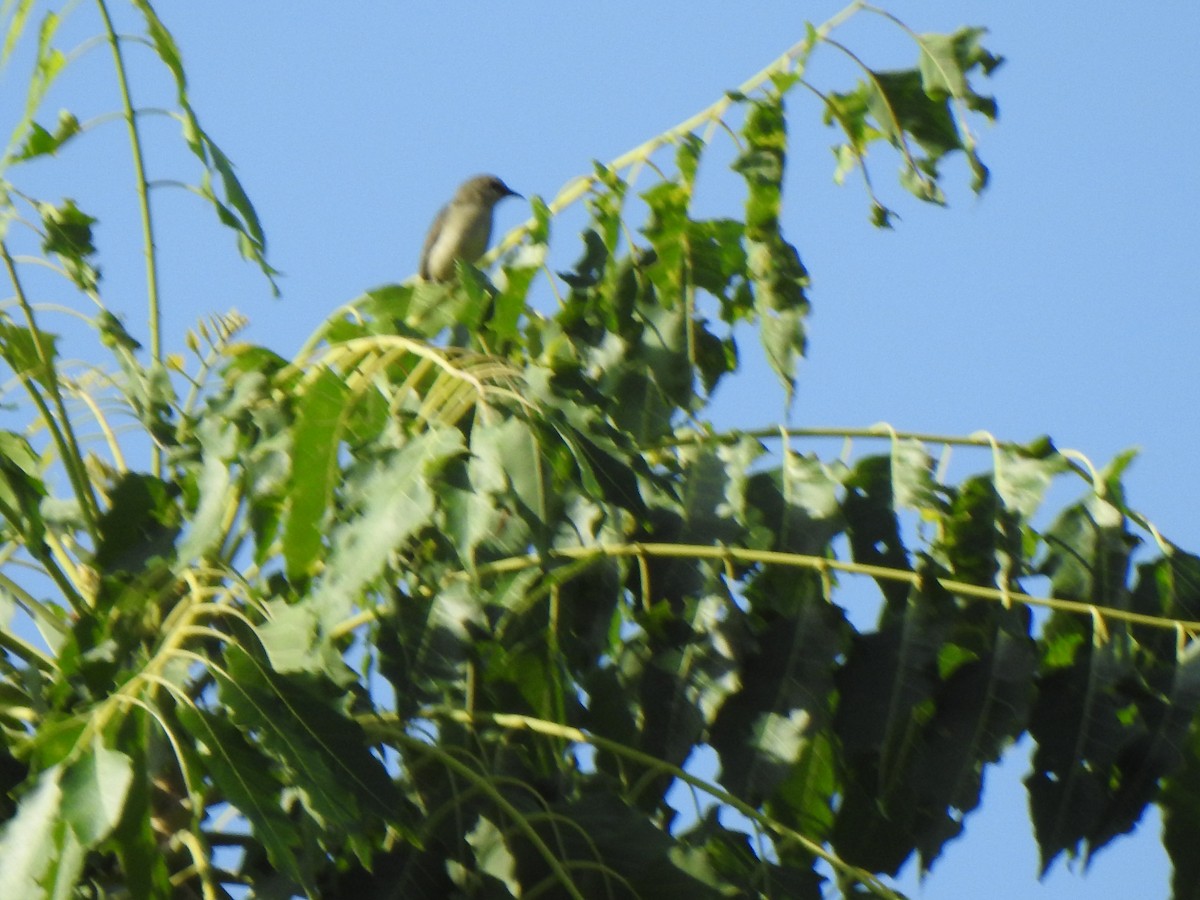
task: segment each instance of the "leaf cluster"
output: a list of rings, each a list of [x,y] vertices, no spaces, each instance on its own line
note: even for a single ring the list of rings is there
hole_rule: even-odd
[[[857,3],[708,110],[571,185],[504,246],[494,282],[469,266],[449,285],[410,282],[374,289],[337,312],[294,358],[238,341],[239,317],[217,317],[188,335],[191,366],[160,354],[154,264],[148,273],[151,355],[105,305],[89,215],[72,202],[34,201],[5,181],[4,223],[28,226],[68,280],[101,308],[90,322],[113,366],[81,378],[72,375],[4,237],[0,251],[14,300],[0,316],[0,350],[30,427],[0,434],[0,648],[0,880],[7,896],[422,897],[896,896],[888,881],[910,857],[930,868],[979,804],[986,770],[1023,734],[1037,744],[1028,781],[1032,824],[1047,867],[1062,853],[1091,855],[1134,826],[1149,803],[1161,805],[1180,898],[1200,881],[1189,847],[1198,811],[1200,559],[1166,542],[1125,500],[1126,454],[1102,470],[1051,443],[896,434],[891,428],[721,433],[705,415],[713,392],[736,378],[749,334],[789,394],[807,342],[808,274],[782,219],[791,102],[807,88],[843,134],[838,171],[861,166],[877,141],[897,150],[904,185],[924,201],[943,202],[939,161],[963,152],[980,190],[987,176],[968,123],[996,108],[972,83],[999,65],[976,30],[916,36],[918,64],[900,73],[870,70],[848,91],[823,90],[806,80],[807,61],[817,50],[853,55],[830,34],[850,14],[883,12]],[[185,142],[202,164],[198,190],[269,278],[262,228],[228,161],[198,124],[175,43],[148,1],[134,0],[144,35],[176,89]],[[65,68],[53,9],[43,14],[27,107],[3,164],[7,174],[94,128],[65,112],[53,130],[37,123],[46,88]],[[719,134],[730,136],[743,209],[704,219],[692,211],[697,182]],[[590,211],[577,262],[561,273],[545,266],[556,211],[582,198]],[[150,260],[154,243],[138,116],[123,90]],[[113,415],[136,421],[150,464],[129,464]],[[8,58],[36,4],[6,5]],[[1052,483],[1075,483],[1081,498],[1055,513],[1042,509]],[[124,46],[102,1],[99,18],[122,85]],[[981,471],[950,479],[950,448],[982,460]],[[832,435],[848,442],[842,457],[795,449]],[[866,178],[874,220],[892,219]]]

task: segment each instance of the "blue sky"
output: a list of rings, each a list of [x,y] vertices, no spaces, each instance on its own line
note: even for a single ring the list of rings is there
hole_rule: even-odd
[[[886,420],[901,429],[960,435],[984,428],[1004,439],[1027,440],[1044,433],[1102,463],[1130,445],[1142,450],[1127,480],[1130,501],[1178,545],[1200,552],[1197,388],[1200,368],[1193,346],[1200,326],[1200,171],[1195,162],[1200,139],[1200,5],[1176,0],[1143,10],[1105,0],[1081,9],[1062,4],[912,3],[885,4],[917,31],[942,31],[969,24],[989,27],[988,47],[1009,59],[989,85],[1001,105],[998,125],[976,127],[993,185],[977,200],[961,163],[947,164],[949,209],[921,205],[894,185],[897,159],[882,151],[872,159],[875,182],[901,218],[894,232],[874,231],[859,181],[833,185],[832,133],[813,100],[794,94],[784,228],[813,274],[811,348],[791,410],[761,364],[716,399],[719,425],[863,426]],[[156,194],[168,349],[182,350],[184,331],[209,314],[236,308],[253,320],[247,337],[289,354],[329,312],[365,289],[412,275],[428,221],[462,178],[493,171],[523,194],[552,197],[568,179],[643,142],[717,99],[803,37],[805,19],[819,23],[841,9],[841,3],[609,3],[299,4],[162,0],[158,10],[179,41],[200,120],[235,162],[268,231],[271,259],[285,274],[278,302],[193,197],[176,190]],[[1165,897],[1168,875],[1155,818],[1101,853],[1084,879],[1058,865],[1041,885],[1022,789],[1026,755],[1019,749],[988,779],[984,805],[920,887],[909,872],[901,888],[926,899]],[[116,122],[31,173],[31,180],[97,214],[109,301],[142,334],[144,292],[134,210],[124,207],[133,179]],[[912,66],[916,49],[877,17],[860,16],[838,36],[876,68]],[[105,56],[93,51],[48,102],[89,115],[114,107]],[[702,166],[699,205],[705,214],[738,213],[737,179],[726,170],[727,145]],[[152,178],[188,178],[195,170],[171,145],[177,126],[165,119],[149,124]],[[135,94],[143,105],[167,104],[171,92],[143,52],[135,55]],[[853,74],[833,53],[821,52],[809,71],[825,88],[850,88]],[[563,269],[577,254],[578,212],[555,223],[552,260]],[[499,232],[524,220],[528,207],[510,200],[498,212]],[[0,80],[0,108],[9,113],[21,69]],[[986,463],[965,457],[950,470],[956,478]],[[94,32],[87,5],[78,12],[78,36]]]

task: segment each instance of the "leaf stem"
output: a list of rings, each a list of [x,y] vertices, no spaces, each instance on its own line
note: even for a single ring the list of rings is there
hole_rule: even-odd
[[[900,896],[868,871],[845,862],[819,843],[769,817],[712,782],[707,781],[663,760],[616,741],[574,727],[519,714],[468,712],[464,710],[443,709],[438,712],[451,720],[472,726],[483,720],[510,731],[526,730],[576,743],[590,744],[599,749],[673,776],[743,814],[765,830],[773,833],[783,840],[795,842],[836,869],[840,873],[858,882],[878,896],[896,898]]]
[[[33,311],[6,243],[0,240],[0,256],[23,314],[45,383],[46,389],[54,405],[53,412],[37,387],[37,378],[21,370],[15,373],[37,407],[42,421],[50,432],[76,496],[88,531],[95,538],[97,531],[97,502],[84,468],[83,459],[61,393],[57,370],[37,326]]]
[[[729,560],[744,564],[764,564],[809,569],[823,572],[832,570],[890,581],[908,583],[917,588],[930,579],[948,592],[969,598],[1008,604],[1017,603],[1084,615],[1174,631],[1181,629],[1192,635],[1200,635],[1200,621],[1157,616],[1087,602],[1049,596],[1040,596],[946,578],[931,579],[929,575],[912,570],[865,564],[809,555],[724,546],[658,543],[631,543],[555,549],[544,555],[532,554],[511,557],[477,567],[473,572],[449,576],[475,579],[514,572],[544,565],[545,558],[580,560],[646,556],[661,558],[708,559],[723,562]]]
[[[855,0],[817,28],[810,28],[806,36],[757,73],[713,103],[676,125],[616,158],[605,167],[615,171],[645,160],[661,147],[669,145],[704,124],[721,120],[726,110],[735,103],[741,95],[749,94],[763,86],[774,76],[788,71],[797,64],[802,70],[804,62],[819,42],[829,42],[828,34],[864,8],[864,0]],[[597,180],[597,175],[578,176],[566,184],[548,205],[551,216],[556,214],[585,195]],[[507,233],[490,252],[483,257],[480,264],[486,265],[514,246],[537,225],[536,219],[531,219]]]
[[[129,85],[119,37],[115,31],[106,0],[96,0],[112,52],[124,117],[128,128],[142,227],[143,250],[145,254],[150,345],[152,366],[162,362],[161,319],[157,259],[152,215],[141,138]],[[156,442],[152,444],[152,472],[157,477],[162,471],[162,454],[161,449]]]

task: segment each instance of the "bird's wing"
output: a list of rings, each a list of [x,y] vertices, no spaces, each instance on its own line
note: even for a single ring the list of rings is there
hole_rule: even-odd
[[[428,269],[430,253],[442,229],[449,211],[449,203],[440,209],[432,223],[427,234],[422,250],[419,263],[419,273],[421,278],[425,280],[432,280]]]

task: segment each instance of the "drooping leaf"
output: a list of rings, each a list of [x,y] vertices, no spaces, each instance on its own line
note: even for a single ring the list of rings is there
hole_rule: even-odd
[[[197,742],[200,757],[214,782],[251,824],[255,837],[260,840],[271,863],[300,885],[306,885],[305,873],[297,857],[299,838],[281,803],[284,786],[273,773],[270,759],[226,719],[196,707],[181,707],[176,711],[180,721]]]

